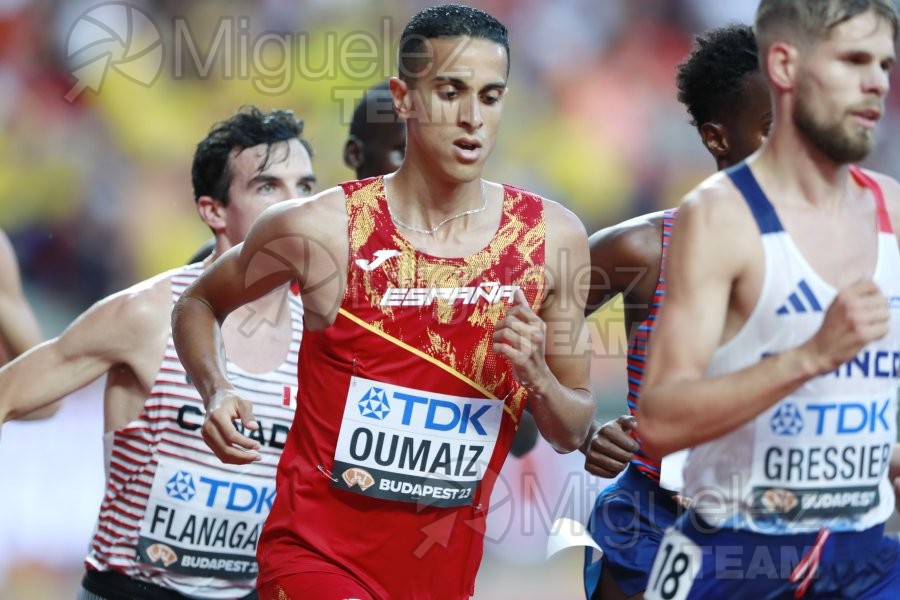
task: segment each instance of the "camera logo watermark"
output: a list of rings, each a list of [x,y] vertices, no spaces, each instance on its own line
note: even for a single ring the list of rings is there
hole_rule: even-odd
[[[66,41],[66,54],[75,83],[65,96],[66,101],[73,102],[86,88],[99,95],[110,69],[113,69],[126,78],[145,87],[150,87],[161,74],[164,61],[164,51],[161,32],[150,16],[139,8],[125,2],[111,2],[96,6],[79,15],[69,30]]]
[[[86,90],[99,94],[111,69],[143,87],[152,87],[166,66],[171,80],[199,79],[248,80],[259,94],[274,96],[287,93],[297,77],[306,82],[328,80],[369,82],[376,76],[385,79],[396,72],[392,62],[395,33],[392,20],[385,16],[374,29],[349,31],[340,35],[334,31],[318,32],[275,30],[262,19],[255,19],[248,15],[226,15],[219,17],[212,28],[203,27],[185,17],[159,19],[128,2],[107,2],[93,7],[78,16],[69,28],[66,43],[66,55],[75,83],[65,97],[70,103]]]

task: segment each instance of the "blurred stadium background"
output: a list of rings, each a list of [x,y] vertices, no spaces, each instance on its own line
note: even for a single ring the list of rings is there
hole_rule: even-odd
[[[190,182],[190,163],[194,148],[212,124],[245,104],[292,109],[303,118],[316,154],[314,161],[321,190],[353,176],[340,159],[353,103],[366,87],[393,74],[395,42],[407,19],[432,1],[303,0],[135,0],[109,3],[96,0],[0,0],[0,226],[10,235],[18,254],[27,291],[47,336],[54,336],[94,301],[149,276],[183,263],[209,235],[195,214]],[[757,0],[471,0],[510,26],[512,70],[501,136],[485,177],[522,186],[564,203],[582,217],[589,231],[646,212],[670,206],[715,167],[675,98],[674,67],[690,52],[692,36],[711,26],[752,21]],[[62,411],[50,422],[5,425],[0,453],[0,599],[56,600],[73,597],[102,492],[102,418],[97,383],[68,398]],[[580,551],[572,549],[545,561],[544,549],[551,521],[564,515],[582,520],[604,482],[583,474],[580,454],[560,458],[544,445],[524,459],[509,461],[495,501],[496,506],[475,599],[563,600],[581,598]],[[613,307],[593,319],[595,381],[600,415],[609,419],[625,409],[621,311]],[[900,176],[900,96],[893,93],[879,135],[881,141],[868,166]],[[90,50],[98,20],[116,34]],[[108,56],[72,75],[90,51]],[[277,36],[285,34],[295,43],[287,57]],[[214,49],[235,62],[206,62]],[[217,35],[224,22],[232,53]],[[189,30],[196,54],[183,42]]]

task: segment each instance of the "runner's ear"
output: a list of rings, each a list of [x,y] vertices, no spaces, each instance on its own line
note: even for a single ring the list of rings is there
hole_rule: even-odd
[[[215,199],[210,196],[202,196],[197,199],[197,210],[202,220],[216,233],[224,231],[226,225],[225,214],[225,207],[220,201]]]
[[[363,146],[364,142],[355,136],[351,135],[348,139],[344,147],[343,158],[345,165],[354,171],[357,171],[362,165],[364,161],[364,155]]]
[[[719,123],[706,122],[701,125],[700,130],[700,134],[703,142],[707,149],[714,157],[719,158],[725,157],[729,152],[729,146],[724,127]]]

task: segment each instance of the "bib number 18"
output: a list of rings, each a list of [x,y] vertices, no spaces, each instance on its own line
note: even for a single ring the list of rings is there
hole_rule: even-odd
[[[666,534],[657,553],[649,579],[649,585],[645,595],[648,600],[685,600],[692,586],[693,581],[699,571],[701,565],[702,555],[700,548],[688,538],[679,532],[673,530]]]

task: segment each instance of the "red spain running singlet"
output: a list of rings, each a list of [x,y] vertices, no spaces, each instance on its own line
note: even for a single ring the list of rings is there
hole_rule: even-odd
[[[382,177],[343,184],[348,214],[350,247],[347,285],[335,323],[321,332],[305,331],[299,363],[300,392],[298,409],[278,471],[278,494],[259,543],[260,582],[310,571],[350,574],[378,599],[467,598],[473,593],[475,576],[481,559],[485,520],[492,487],[508,453],[526,395],[514,380],[507,360],[491,351],[495,323],[504,315],[518,287],[536,312],[545,295],[545,225],[542,198],[506,185],[501,222],[492,240],[480,251],[462,258],[437,258],[420,252],[395,229],[387,209]]]

